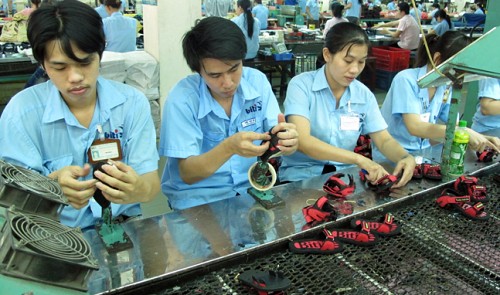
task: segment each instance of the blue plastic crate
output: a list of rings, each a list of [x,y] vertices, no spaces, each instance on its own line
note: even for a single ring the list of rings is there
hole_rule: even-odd
[[[291,53],[283,53],[279,54],[273,54],[275,60],[278,61],[291,60],[293,58],[293,54]]]
[[[392,81],[398,72],[399,71],[391,72],[378,69],[376,71],[376,88],[382,89],[383,90],[387,90],[390,88]]]

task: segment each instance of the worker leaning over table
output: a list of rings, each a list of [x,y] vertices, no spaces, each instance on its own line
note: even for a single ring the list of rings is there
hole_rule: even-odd
[[[299,145],[298,152],[284,157],[280,172],[280,181],[297,181],[355,165],[368,172],[367,178],[372,184],[389,174],[381,165],[364,156],[353,152],[360,134],[369,134],[383,155],[396,164],[393,174],[402,176],[394,187],[404,186],[412,177],[416,160],[387,132],[387,125],[381,116],[375,96],[366,86],[356,79],[364,68],[368,54],[370,43],[366,34],[358,25],[348,22],[343,22],[333,26],[327,34],[322,54],[326,62],[324,66],[315,71],[303,73],[293,78],[288,85],[286,98],[284,104],[287,120],[296,125],[299,136]]]
[[[435,87],[420,88],[417,83],[418,79],[422,77],[433,69],[433,68],[422,41],[417,56],[417,67],[401,71],[395,76],[381,109],[382,114],[389,127],[389,133],[409,151],[421,150],[431,146],[430,140],[442,141],[445,137],[446,125],[440,124],[439,120],[446,122],[448,118],[449,108],[452,94],[452,90],[450,86],[443,85]],[[435,65],[439,65],[472,42],[471,38],[458,31],[447,31],[441,37],[433,34],[425,36]],[[468,128],[470,136],[469,148],[478,151],[483,151],[488,146],[498,151],[500,147],[500,141],[497,137],[485,136]]]

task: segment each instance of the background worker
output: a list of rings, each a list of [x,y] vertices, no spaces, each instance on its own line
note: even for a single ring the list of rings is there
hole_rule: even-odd
[[[123,15],[120,11],[122,4],[121,0],[104,0],[105,9],[109,16],[109,17],[102,19],[106,43],[105,51],[122,52],[136,51],[137,21],[137,20]]]
[[[267,29],[268,23],[268,18],[269,12],[268,8],[263,5],[262,4],[262,0],[255,0],[255,4],[256,4],[252,9],[252,13],[254,17],[255,17],[259,20],[260,24],[260,29],[263,30]]]
[[[413,17],[409,13],[409,7],[408,3],[402,2],[398,4],[398,10],[397,15],[399,19],[398,20],[385,23],[380,23],[373,26],[375,28],[393,27],[397,27],[396,31],[392,32],[386,29],[379,30],[382,34],[389,35],[394,38],[399,38],[399,41],[392,46],[394,46],[410,50],[416,49],[418,47],[420,38],[419,37],[419,27],[417,23]]]

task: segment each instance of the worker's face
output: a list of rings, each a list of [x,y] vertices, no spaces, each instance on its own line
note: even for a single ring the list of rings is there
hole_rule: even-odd
[[[77,58],[84,59],[84,62],[77,62],[69,57],[64,53],[58,40],[47,42],[46,49],[46,56],[44,62],[44,68],[50,79],[57,88],[68,105],[80,104],[88,101],[95,100],[97,95],[96,88],[97,79],[99,72],[99,57],[98,53],[86,53],[82,51],[73,44],[72,49]]]
[[[242,60],[224,60],[226,61],[210,58],[204,58],[201,62],[201,67],[200,74],[203,78],[208,86],[211,94],[217,100],[231,99],[234,95],[239,85],[242,74]]]
[[[349,86],[352,81],[357,78],[364,68],[368,53],[368,47],[365,45],[354,45],[350,46],[348,45],[343,50],[333,54],[330,53],[327,48],[323,48],[323,53],[326,63],[326,71],[325,73],[329,84],[331,88],[345,87]]]

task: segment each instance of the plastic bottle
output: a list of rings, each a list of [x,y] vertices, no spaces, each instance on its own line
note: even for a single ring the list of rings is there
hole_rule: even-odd
[[[462,175],[464,172],[464,159],[467,148],[469,141],[469,135],[467,131],[466,132],[467,121],[463,120],[459,120],[459,125],[455,130],[453,142],[451,147],[450,158],[450,174],[456,176]]]

